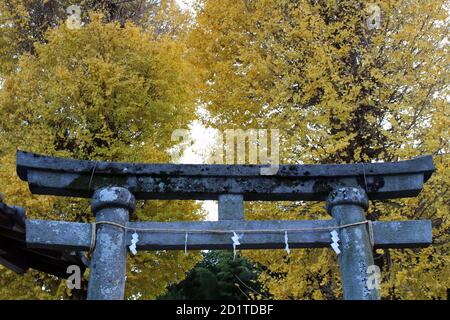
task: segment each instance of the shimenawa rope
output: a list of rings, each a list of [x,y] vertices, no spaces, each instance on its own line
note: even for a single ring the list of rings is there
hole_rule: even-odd
[[[173,229],[151,228],[144,228],[130,227],[118,223],[107,221],[99,221],[91,223],[92,228],[91,235],[90,252],[92,252],[95,247],[96,237],[96,225],[109,225],[121,228],[121,229],[143,232],[160,232],[185,233],[187,238],[187,234],[192,233],[202,233],[225,234],[236,232],[237,233],[275,233],[298,232],[330,231],[364,224],[368,224],[369,238],[372,247],[374,246],[374,242],[372,221],[368,220],[337,226],[309,228],[279,229],[258,229],[228,230],[202,229]]]

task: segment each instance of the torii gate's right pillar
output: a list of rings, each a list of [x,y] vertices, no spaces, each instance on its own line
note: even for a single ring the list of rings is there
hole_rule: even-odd
[[[345,228],[339,229],[339,247],[342,252],[338,255],[344,296],[345,300],[380,300],[380,293],[378,288],[369,289],[367,280],[368,276],[367,272],[369,266],[374,265],[373,251],[366,223]],[[365,211],[368,207],[368,197],[366,193],[363,189],[354,187],[342,187],[332,191],[328,197],[326,202],[327,210],[332,216],[338,225],[342,225],[360,222],[365,220]]]

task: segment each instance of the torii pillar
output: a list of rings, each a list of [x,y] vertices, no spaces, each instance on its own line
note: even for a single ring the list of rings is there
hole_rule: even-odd
[[[370,239],[370,235],[366,225],[357,225],[350,228],[344,228],[339,233],[341,252],[338,257],[345,301],[358,299],[367,300],[380,300],[380,293],[377,287],[369,289],[367,285],[367,271],[369,266],[374,265],[373,252],[373,248]],[[365,221],[365,211],[368,207],[368,198],[366,193],[363,189],[354,187],[342,187],[331,192],[327,199],[326,206],[328,211],[339,225],[345,225]]]
[[[125,292],[126,258],[127,257],[126,238],[127,234],[123,228],[117,226],[106,224],[99,224],[94,234],[95,238],[95,248],[91,259],[90,272],[88,286],[88,294],[87,298],[90,300],[122,300]],[[129,213],[133,212],[135,208],[135,197],[127,189],[119,187],[111,187],[99,189],[94,193],[91,203],[91,208],[96,217],[96,222],[109,222],[116,223],[120,225],[126,225],[129,220]]]

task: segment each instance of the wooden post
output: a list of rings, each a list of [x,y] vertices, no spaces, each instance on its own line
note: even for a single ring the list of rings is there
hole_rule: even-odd
[[[106,224],[102,224],[97,227],[95,248],[90,265],[90,276],[88,286],[88,300],[119,300],[124,299],[126,268],[126,258],[127,254],[126,247],[126,230],[120,227]],[[103,221],[116,223],[125,226],[129,218],[129,213],[135,209],[135,198],[127,189],[119,187],[110,187],[97,190],[94,194],[91,204],[92,210],[96,216],[96,222]]]
[[[380,300],[380,294],[378,288],[368,289],[368,267],[374,265],[373,250],[366,224],[362,224],[339,230],[339,236],[340,240],[339,245],[341,252],[338,257],[345,300]],[[365,216],[364,212],[368,206],[368,198],[366,192],[360,188],[352,187],[344,187],[333,190],[330,194],[327,200],[327,210],[332,215],[335,220],[337,225],[342,225],[365,221]]]

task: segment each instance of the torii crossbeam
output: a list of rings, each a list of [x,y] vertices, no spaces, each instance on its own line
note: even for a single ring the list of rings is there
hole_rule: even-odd
[[[431,224],[430,220],[367,223],[364,215],[369,199],[385,199],[417,196],[435,169],[430,155],[402,162],[334,165],[281,165],[275,175],[262,175],[264,165],[208,165],[140,164],[86,161],[44,156],[18,151],[17,156],[17,171],[20,178],[28,182],[31,192],[38,194],[81,197],[92,197],[92,210],[96,217],[96,224],[34,220],[26,220],[26,240],[29,247],[78,250],[88,250],[95,244],[92,257],[88,293],[88,299],[123,299],[124,295],[127,246],[131,245],[132,233],[139,233],[138,250],[155,250],[232,249],[234,244],[231,238],[235,233],[240,235],[238,248],[243,249],[270,249],[285,248],[287,236],[290,248],[309,248],[330,247],[330,230],[338,230],[340,253],[338,257],[340,266],[345,299],[380,299],[379,289],[367,287],[367,268],[373,264],[373,248],[423,247],[432,243]],[[176,199],[219,200],[219,222],[129,222],[129,213],[135,209],[135,199]],[[333,219],[329,220],[291,221],[282,220],[270,221],[244,221],[243,202],[253,200],[285,200],[326,201],[326,206]]]

